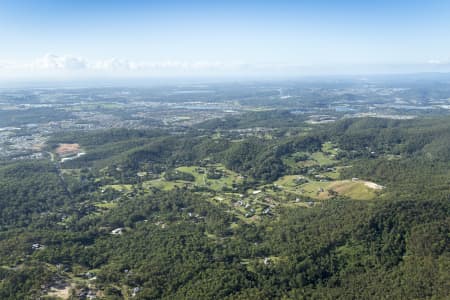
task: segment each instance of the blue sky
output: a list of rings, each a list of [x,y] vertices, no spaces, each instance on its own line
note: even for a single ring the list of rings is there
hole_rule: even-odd
[[[352,73],[402,72],[447,70],[450,60],[450,0],[406,1],[362,1],[328,1],[324,0],[296,1],[125,1],[62,1],[43,0],[39,1],[1,0],[0,8],[0,77],[24,74],[81,76],[86,74],[132,76],[184,75],[199,74],[206,75],[265,74]]]

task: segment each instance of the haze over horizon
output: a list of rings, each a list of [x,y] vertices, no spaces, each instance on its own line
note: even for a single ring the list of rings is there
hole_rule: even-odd
[[[237,1],[80,1],[70,3],[63,1],[7,1],[0,2],[0,76],[1,80],[54,78],[63,79],[92,78],[239,77],[269,77],[274,78],[313,75],[442,72],[450,71],[450,22],[450,1],[353,1]]]

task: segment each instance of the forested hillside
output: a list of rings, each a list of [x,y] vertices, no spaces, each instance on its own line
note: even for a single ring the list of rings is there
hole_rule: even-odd
[[[40,160],[2,162],[0,169],[0,299],[84,299],[95,296],[99,299],[446,299],[450,294],[450,118],[402,120],[368,118],[344,119],[335,123],[314,125],[305,123],[301,117],[283,111],[255,113],[206,122],[183,131],[147,130],[120,130],[60,132],[47,140],[48,157]],[[62,153],[61,145],[71,146],[73,153]]]

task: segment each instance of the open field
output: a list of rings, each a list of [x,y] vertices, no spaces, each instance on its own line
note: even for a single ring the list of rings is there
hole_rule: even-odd
[[[329,142],[325,142],[322,146],[322,152],[331,154],[332,155],[337,155],[339,151],[339,149],[333,143]]]
[[[161,178],[144,182],[144,187],[155,187],[164,190],[170,190],[178,187],[180,188],[187,185],[191,186],[206,187],[211,190],[220,191],[225,188],[232,188],[233,184],[238,184],[242,183],[243,178],[238,174],[230,170],[219,164],[214,164],[206,167],[194,166],[182,166],[175,169],[177,171],[190,174],[194,177],[194,181],[174,180],[166,180],[163,175]],[[215,170],[221,176],[216,179],[208,178],[207,174],[208,170]]]
[[[336,192],[339,195],[345,196],[357,200],[370,200],[376,197],[376,190],[380,190],[378,189],[371,188],[377,184],[369,182],[363,181],[339,180],[341,181],[325,182],[317,182],[305,184],[304,188],[305,192],[312,198],[321,199],[327,199],[333,196],[329,193],[332,191]]]
[[[117,191],[122,192],[130,191],[132,189],[132,185],[128,184],[112,184],[110,185],[106,185],[102,187],[104,189],[111,188]]]
[[[179,188],[183,187],[185,185],[189,183],[180,181],[175,182],[167,181],[163,179],[155,179],[157,180],[152,180],[143,182],[143,187],[147,189],[152,188],[152,187],[166,191],[174,189],[178,187]]]
[[[320,165],[331,165],[336,163],[337,161],[329,155],[324,154],[326,153],[320,152],[316,152],[311,155],[311,158],[315,161]]]
[[[238,184],[242,183],[242,177],[238,174],[230,170],[226,169],[223,165],[219,164],[214,164],[206,167],[192,166],[185,166],[177,168],[176,170],[187,173],[192,174],[195,178],[195,184],[199,186],[203,186],[213,190],[221,190],[224,188],[231,188],[233,184]],[[214,179],[208,178],[207,174],[208,170],[215,170],[223,175],[219,179]]]
[[[276,181],[275,184],[279,186],[282,190],[309,197],[318,200],[323,200],[331,198],[333,191],[342,196],[357,200],[369,200],[376,197],[376,192],[381,190],[383,187],[375,183],[366,181],[362,181],[340,180],[323,182],[306,179],[305,177],[297,175],[287,175],[289,176],[284,176]],[[300,184],[297,182],[302,182],[308,180],[308,182]]]
[[[335,145],[329,142],[327,142],[322,145],[322,150],[313,153],[300,151],[293,154],[287,157],[283,158],[284,163],[291,167],[298,167],[302,168],[316,166],[329,166],[334,165],[339,161],[334,157],[338,154],[339,150]]]

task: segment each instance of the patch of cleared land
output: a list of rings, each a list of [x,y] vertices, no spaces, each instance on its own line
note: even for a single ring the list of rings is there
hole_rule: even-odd
[[[363,183],[368,187],[375,190],[382,190],[384,187],[378,184],[372,182],[366,181]]]
[[[330,142],[327,142],[322,145],[322,152],[328,153],[332,155],[337,155],[339,151],[339,150],[334,144]]]
[[[321,152],[316,152],[311,155],[311,158],[315,161],[320,165],[331,165],[336,163],[337,161],[330,155],[326,155],[325,153]]]
[[[216,191],[220,191],[224,188],[231,188],[234,184],[238,184],[242,183],[243,179],[240,175],[226,168],[220,164],[216,164],[212,165],[209,165],[205,167],[195,166],[184,166],[176,168],[177,171],[188,173],[194,176],[195,180],[193,182],[180,180],[167,181],[164,177],[154,180],[144,182],[144,186],[148,188],[155,187],[164,190],[169,190],[187,185],[194,185],[200,187],[206,187]],[[215,170],[221,174],[220,178],[214,179],[208,178],[207,174],[208,170]]]
[[[369,200],[375,198],[377,194],[376,192],[382,190],[383,187],[373,182],[358,180],[359,181],[341,180],[322,182],[308,179],[300,175],[289,175],[287,176],[283,176],[274,183],[282,189],[282,190],[309,197],[318,200],[324,200],[333,197],[333,191],[339,195],[348,197],[357,200]]]
[[[147,189],[154,187],[155,188],[166,191],[174,189],[178,187],[179,188],[183,187],[185,185],[190,183],[186,181],[167,181],[163,179],[157,179],[155,180],[151,180],[143,182],[143,187]]]
[[[80,152],[80,145],[76,143],[71,144],[65,143],[67,144],[60,144],[55,150],[56,153],[60,156],[68,156],[76,154]]]
[[[339,161],[334,157],[338,154],[339,150],[334,144],[328,142],[323,144],[321,150],[313,153],[303,152],[297,152],[288,157],[284,158],[283,161],[288,165],[292,167],[309,167],[317,165],[322,166],[329,166],[334,165]],[[299,160],[300,157],[304,158]]]
[[[338,180],[340,181],[327,182],[327,183],[320,182],[312,184],[306,184],[304,188],[307,193],[309,192],[309,196],[313,198],[322,199],[327,199],[333,196],[331,191],[335,192],[339,195],[345,196],[357,200],[370,200],[376,197],[376,191],[380,189],[376,183],[364,181]]]
[[[104,189],[110,188],[120,192],[131,191],[131,190],[133,186],[130,184],[114,184],[110,185],[106,185],[101,188]]]
[[[51,287],[47,296],[49,297],[61,299],[69,299],[70,295],[71,286],[69,284],[65,283],[60,283],[62,284],[56,285]]]

